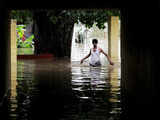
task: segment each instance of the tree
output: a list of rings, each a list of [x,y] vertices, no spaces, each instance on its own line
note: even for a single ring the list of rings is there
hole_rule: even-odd
[[[86,26],[87,28],[91,28],[95,22],[96,26],[100,29],[104,29],[105,28],[104,24],[108,19],[108,17],[113,15],[120,16],[120,14],[119,10],[99,9],[61,9],[45,10],[41,9],[43,10],[25,10],[21,11],[19,10],[15,10],[11,12],[11,17],[14,18],[23,23],[27,23],[28,21],[32,19],[33,21],[33,32],[35,37],[34,41],[35,43],[35,54],[38,54],[46,52],[52,53],[56,56],[58,57],[62,57],[66,56],[70,57],[71,42],[72,38],[73,32],[74,23],[76,23],[80,22]]]

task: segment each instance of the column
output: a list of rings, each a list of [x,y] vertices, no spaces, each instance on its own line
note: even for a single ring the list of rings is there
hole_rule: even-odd
[[[16,20],[13,20],[12,18],[11,23],[11,38],[10,36],[11,43],[11,47],[10,45],[11,49],[11,97],[15,97],[16,95],[16,87],[17,81],[16,83],[17,73],[17,53],[16,38]]]
[[[119,17],[117,16],[111,16],[110,18],[109,16],[108,27],[108,53],[112,60],[112,61],[116,61],[117,62],[119,58],[118,54],[119,52]]]

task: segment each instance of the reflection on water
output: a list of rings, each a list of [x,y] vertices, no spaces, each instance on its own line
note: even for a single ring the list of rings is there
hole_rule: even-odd
[[[9,111],[8,117],[12,120],[36,120],[40,118],[42,119],[49,120],[53,119],[56,120],[118,120],[121,112],[120,87],[120,67],[115,67],[113,68],[109,66],[101,67],[92,67],[80,65],[78,63],[74,63],[70,64],[69,60],[54,60],[49,59],[45,60],[18,60],[17,73],[17,80],[15,85],[12,90],[12,96],[9,100]]]
[[[109,66],[102,67],[98,67],[76,66],[77,67],[72,66],[71,68],[72,72],[72,89],[75,94],[79,99],[80,101],[79,103],[81,111],[80,112],[81,116],[78,116],[82,118],[80,119],[84,119],[86,118],[92,120],[108,120],[112,119],[115,120],[119,118],[121,112],[120,95],[120,77],[118,73],[119,68],[110,69]]]

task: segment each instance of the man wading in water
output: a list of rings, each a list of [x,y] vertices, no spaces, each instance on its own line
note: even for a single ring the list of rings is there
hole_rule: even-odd
[[[79,62],[82,64],[84,60],[88,58],[90,56],[91,56],[90,63],[89,61],[90,66],[97,67],[97,66],[101,66],[100,57],[100,53],[102,53],[106,56],[108,60],[111,65],[115,65],[114,64],[111,60],[110,58],[101,48],[97,47],[98,40],[96,39],[94,39],[92,40],[93,48],[91,48],[90,53]]]

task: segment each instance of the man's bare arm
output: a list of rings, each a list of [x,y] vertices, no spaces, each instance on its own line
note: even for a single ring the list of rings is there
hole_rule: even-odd
[[[88,58],[91,54],[91,50],[90,50],[89,54],[85,57],[82,59],[80,63],[82,64],[84,60]]]
[[[114,64],[109,56],[101,49],[99,50],[106,56],[109,61],[111,65],[115,65]]]

